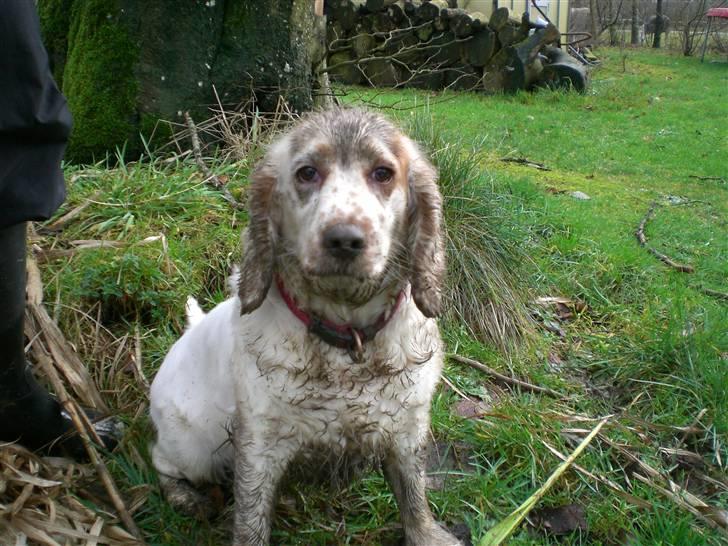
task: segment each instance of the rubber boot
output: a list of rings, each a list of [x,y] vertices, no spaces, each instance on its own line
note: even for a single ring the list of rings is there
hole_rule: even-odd
[[[26,271],[26,224],[22,223],[0,229],[0,330],[0,441],[9,442],[16,441],[29,449],[57,453],[63,452],[77,458],[84,458],[84,450],[69,417],[62,409],[56,399],[38,384],[25,360],[24,347],[24,327]]]

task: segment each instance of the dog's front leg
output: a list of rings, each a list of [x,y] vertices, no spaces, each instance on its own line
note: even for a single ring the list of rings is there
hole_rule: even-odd
[[[234,488],[235,504],[234,527],[234,546],[264,546],[269,544],[271,523],[278,484],[287,467],[297,450],[297,443],[291,438],[282,438],[275,423],[269,427],[259,421],[255,423],[247,423],[238,416],[234,432],[235,454],[235,475]]]
[[[435,521],[429,508],[425,492],[425,474],[422,448],[403,447],[407,442],[402,442],[393,447],[383,462],[384,472],[397,500],[404,529],[406,546],[458,546],[462,543],[455,537],[440,527]]]

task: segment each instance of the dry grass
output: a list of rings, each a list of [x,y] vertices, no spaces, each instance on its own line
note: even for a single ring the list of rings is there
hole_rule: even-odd
[[[77,464],[69,459],[55,458],[41,458],[16,444],[0,444],[0,544],[26,544],[28,540],[33,544],[53,546],[82,543],[88,546],[99,544],[120,545],[139,544],[137,540],[120,526],[112,510],[105,507],[105,502],[97,497],[94,473],[91,467]],[[145,491],[141,489],[135,492],[133,503],[137,507],[145,496]]]
[[[284,99],[280,98],[276,108],[273,112],[262,112],[253,107],[254,99],[231,111],[224,109],[219,101],[217,107],[212,109],[213,114],[209,119],[197,123],[196,127],[202,141],[211,145],[217,160],[222,163],[241,162],[252,165],[259,157],[266,144],[298,118]],[[175,136],[168,145],[162,148],[159,152],[165,152],[169,149],[174,149],[181,157],[190,153],[189,145],[191,133],[187,124],[169,122]]]

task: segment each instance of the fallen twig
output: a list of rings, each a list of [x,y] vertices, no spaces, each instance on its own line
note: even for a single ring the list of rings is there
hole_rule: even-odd
[[[658,204],[657,202],[653,202],[639,225],[635,234],[639,243],[658,259],[667,265],[679,271],[690,273],[694,272],[694,268],[692,266],[676,262],[663,253],[661,253],[647,244],[647,239],[644,232],[647,222],[653,217]]]
[[[720,181],[718,182],[726,183],[726,179],[722,177],[714,176],[706,176],[690,175],[687,177],[704,181]]]
[[[135,243],[128,243],[120,241],[90,239],[92,240],[78,240],[70,241],[71,248],[59,249],[56,248],[46,249],[34,243],[32,248],[34,256],[39,262],[43,263],[55,259],[73,256],[81,250],[108,248],[121,248],[147,244],[161,240],[165,246],[167,244],[163,234],[150,236]]]
[[[728,300],[728,293],[715,290],[707,288],[702,287],[698,289],[705,294],[712,297],[723,300]]]
[[[619,496],[636,506],[643,509],[653,509],[653,504],[641,498],[626,492],[620,485],[604,476],[590,472],[576,463],[571,464],[574,469],[588,477],[605,485]],[[565,462],[568,458],[546,442],[542,440],[544,446],[561,460]]]
[[[613,441],[604,435],[600,435],[600,438],[634,464],[645,476],[635,473],[634,477],[656,489],[660,493],[676,502],[680,506],[694,514],[711,527],[718,530],[728,537],[728,512],[709,505],[701,499],[667,477],[662,475],[659,471],[650,466],[623,446]],[[656,480],[667,486],[659,485]]]
[[[686,491],[672,482],[669,482],[675,486],[668,489],[658,484],[646,477],[634,472],[633,477],[649,486],[687,511],[691,513],[710,527],[728,537],[728,511],[707,505],[700,500],[701,504],[695,504],[686,497]]]
[[[700,430],[698,426],[705,415],[708,411],[707,408],[702,408],[699,412],[695,418],[692,423],[688,428],[682,435],[677,445],[679,446],[683,445],[691,434],[689,431],[696,429]]]
[[[38,265],[35,259],[26,260],[26,272],[27,276],[26,289],[26,298],[29,303],[36,305],[41,305],[43,301],[43,287],[41,275]]]
[[[474,400],[455,386],[448,378],[443,375],[441,379],[446,385],[463,399],[474,403]]]
[[[42,305],[34,302],[27,302],[27,312],[34,320],[39,334],[43,336],[46,344],[54,359],[53,361],[44,348],[37,343],[30,344],[36,360],[48,379],[60,403],[69,415],[87,453],[125,527],[143,544],[142,534],[127,510],[110,473],[97,451],[92,441],[99,445],[104,445],[85,413],[70,396],[56,367],[60,369],[76,394],[83,399],[84,403],[105,412],[106,408],[99,394],[85,367]],[[32,262],[33,258],[29,256],[28,261]]]
[[[185,112],[184,115],[190,135],[190,139],[192,144],[193,152],[196,162],[204,177],[204,181],[220,191],[224,199],[236,210],[245,210],[245,205],[237,201],[232,195],[222,180],[210,170],[208,166],[206,165],[202,156],[199,138],[196,126],[188,112]]]
[[[544,394],[556,398],[565,398],[562,394],[549,388],[539,386],[502,374],[480,362],[457,354],[450,354],[449,357],[456,361],[470,366],[496,378],[497,379],[506,383],[517,386],[528,391]]]
[[[500,159],[499,161],[519,164],[530,167],[535,168],[539,170],[546,171],[552,170],[544,164],[532,161],[526,158],[513,158],[505,157]]]
[[[135,373],[139,382],[143,385],[148,393],[150,385],[142,369],[142,346],[140,329],[138,322],[135,325],[135,349],[133,359]]]
[[[59,231],[66,227],[66,225],[76,218],[89,206],[100,197],[101,192],[97,191],[82,203],[52,222],[41,226],[41,229],[48,232]]]

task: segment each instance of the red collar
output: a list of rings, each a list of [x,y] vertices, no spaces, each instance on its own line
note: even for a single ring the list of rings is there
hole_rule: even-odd
[[[307,328],[311,332],[330,345],[348,350],[355,361],[361,361],[364,343],[373,339],[379,331],[383,329],[395,314],[405,297],[405,291],[401,290],[390,313],[383,312],[374,323],[362,328],[355,328],[348,324],[338,324],[312,315],[303,310],[298,306],[293,298],[287,291],[280,276],[276,275],[276,285],[284,301],[289,309]]]

